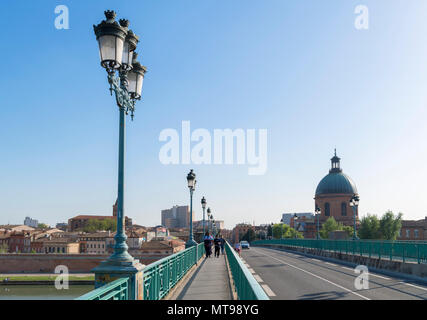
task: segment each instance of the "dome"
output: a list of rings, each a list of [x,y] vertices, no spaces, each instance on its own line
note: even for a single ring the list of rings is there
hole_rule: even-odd
[[[315,192],[316,196],[322,194],[357,194],[357,189],[355,183],[345,174],[341,172],[332,172],[325,176],[320,182],[317,187]]]
[[[316,196],[323,194],[357,194],[357,189],[355,184],[350,177],[343,173],[340,167],[340,158],[336,154],[335,150],[335,154],[331,161],[331,168],[328,175],[325,176],[319,183],[317,187],[315,192]]]

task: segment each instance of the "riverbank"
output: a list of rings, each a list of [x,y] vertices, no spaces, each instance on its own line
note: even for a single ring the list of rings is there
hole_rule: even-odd
[[[60,275],[58,274],[30,274],[32,275],[24,274],[15,274],[11,275],[3,274],[0,277],[0,285],[51,285],[55,283],[55,279]],[[69,275],[68,280],[69,284],[71,285],[75,284],[88,285],[94,284],[94,274],[81,274],[79,275]]]

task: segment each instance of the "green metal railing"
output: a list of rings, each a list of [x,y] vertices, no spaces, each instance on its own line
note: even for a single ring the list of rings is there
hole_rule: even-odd
[[[243,263],[238,255],[228,242],[226,242],[225,249],[229,266],[231,271],[234,284],[237,294],[239,300],[269,300],[267,295],[248,269]]]
[[[129,294],[129,278],[120,278],[105,285],[88,293],[77,298],[76,300],[128,300]]]
[[[203,257],[204,253],[203,243],[196,246],[188,248],[182,251],[162,259],[146,266],[143,270],[143,278],[144,300],[159,300],[165,297],[170,291],[183,277],[189,270],[194,265]],[[77,300],[129,300],[129,278],[122,278],[116,280],[75,299]]]
[[[413,261],[419,263],[427,263],[427,242],[423,241],[402,241],[358,240],[328,240],[306,239],[274,239],[272,240],[263,240],[253,241],[251,245],[285,245],[290,247],[307,248],[350,254],[371,257],[376,257],[380,259],[399,260],[404,262],[409,261]]]
[[[197,263],[204,254],[203,243],[201,243],[196,246],[191,247],[146,266],[143,271],[144,300],[159,300],[166,296],[169,292],[188,271],[191,267]]]

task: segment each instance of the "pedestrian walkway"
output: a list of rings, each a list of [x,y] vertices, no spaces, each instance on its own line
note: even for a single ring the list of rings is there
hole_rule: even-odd
[[[232,300],[232,297],[228,272],[226,264],[225,255],[220,255],[220,257],[216,258],[212,256],[211,258],[204,259],[199,267],[190,279],[176,300]]]

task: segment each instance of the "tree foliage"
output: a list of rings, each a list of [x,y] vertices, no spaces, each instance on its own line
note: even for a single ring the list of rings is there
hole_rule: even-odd
[[[116,231],[117,227],[117,221],[114,219],[104,219],[100,220],[96,219],[89,219],[86,225],[83,229],[83,231],[89,233],[93,233],[99,231],[112,231],[112,232]]]
[[[50,227],[47,225],[48,224],[43,223],[38,223],[38,226],[36,226],[40,229],[46,229]]]
[[[350,226],[345,226],[341,223],[336,221],[333,217],[329,217],[324,224],[323,224],[319,233],[320,233],[321,238],[326,239],[330,238],[329,237],[330,232],[337,231],[344,231],[346,232],[348,237],[352,237],[354,228]]]
[[[256,234],[255,236],[255,231],[251,229],[249,229],[244,235],[241,239],[242,240],[250,242],[254,240],[255,240]]]
[[[273,238],[277,239],[286,238],[303,238],[303,235],[299,232],[289,226],[290,225],[280,223],[278,224],[274,224],[272,228]]]
[[[387,211],[380,219],[375,215],[367,215],[366,217],[362,218],[358,234],[361,239],[393,240],[397,238],[402,225],[402,213],[395,214],[391,211]]]

